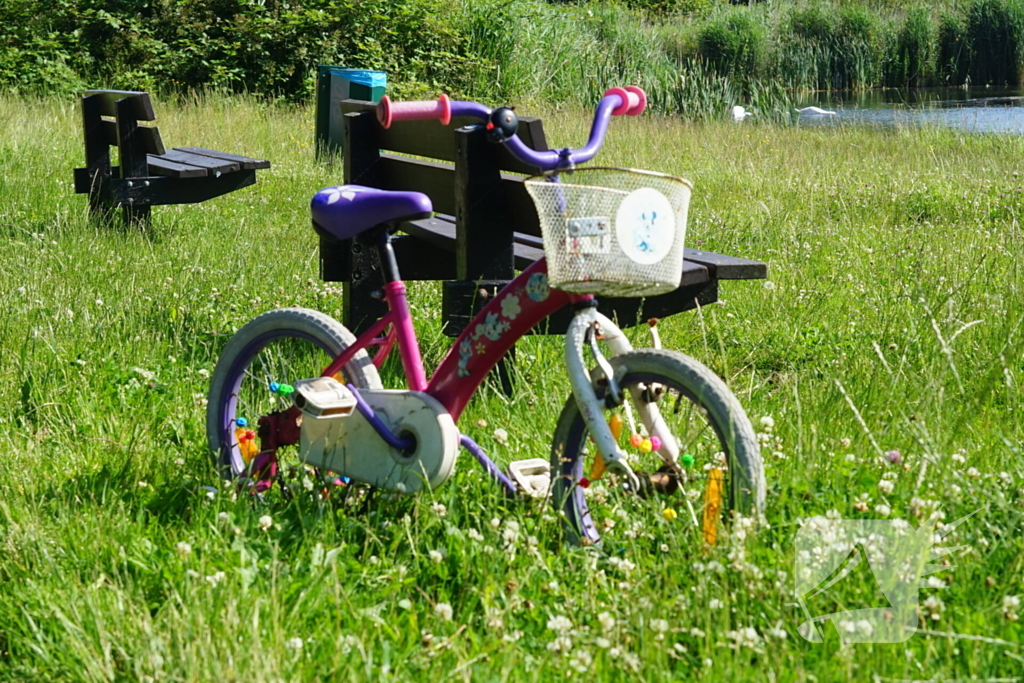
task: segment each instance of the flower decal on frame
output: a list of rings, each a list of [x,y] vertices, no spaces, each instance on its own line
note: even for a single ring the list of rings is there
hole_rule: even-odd
[[[515,295],[507,295],[501,302],[502,316],[510,320],[515,320],[521,311],[521,307],[519,297]]]

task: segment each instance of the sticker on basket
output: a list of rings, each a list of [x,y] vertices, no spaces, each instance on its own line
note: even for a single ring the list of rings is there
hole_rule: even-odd
[[[610,253],[611,245],[610,217],[584,217],[567,219],[566,244],[567,254],[605,254]]]
[[[669,201],[665,195],[652,188],[641,188],[632,192],[622,200],[617,211],[615,227],[617,239],[622,250],[627,257],[640,265],[650,265],[658,262],[670,253],[675,237],[675,214]]]

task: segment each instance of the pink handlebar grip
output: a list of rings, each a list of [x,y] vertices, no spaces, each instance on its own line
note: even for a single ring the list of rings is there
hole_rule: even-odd
[[[377,119],[385,129],[389,128],[394,121],[438,119],[442,125],[448,125],[451,120],[451,103],[448,95],[442,94],[437,101],[419,101],[391,102],[387,96],[383,97],[377,106]]]
[[[612,111],[612,115],[617,116],[624,115],[636,116],[642,113],[646,107],[647,101],[645,92],[639,86],[628,86],[624,88],[616,87],[610,89],[604,93],[604,96],[615,95],[621,97],[621,104]]]

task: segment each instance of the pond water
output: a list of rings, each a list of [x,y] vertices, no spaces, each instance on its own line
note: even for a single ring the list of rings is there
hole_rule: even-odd
[[[858,124],[888,127],[911,125],[944,126],[977,133],[1024,133],[1024,88],[937,88],[840,93],[817,93],[798,98],[798,107],[815,106],[836,112],[835,116],[800,116],[798,125],[835,125]]]

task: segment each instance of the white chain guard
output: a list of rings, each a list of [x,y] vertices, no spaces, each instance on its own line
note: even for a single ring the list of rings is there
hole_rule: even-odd
[[[413,391],[360,389],[359,395],[396,436],[412,435],[416,442],[415,450],[407,455],[389,446],[357,409],[347,416],[313,417],[304,413],[301,428],[300,457],[308,464],[390,491],[413,494],[427,485],[434,489],[445,482],[453,471],[459,445],[459,433],[450,415],[441,403],[428,394]]]

